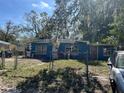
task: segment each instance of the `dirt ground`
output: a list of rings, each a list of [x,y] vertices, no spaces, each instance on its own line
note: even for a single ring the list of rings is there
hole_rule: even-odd
[[[97,80],[98,83],[99,81],[99,84],[100,90],[97,90],[96,88],[95,93],[112,93],[111,87],[110,84],[109,79],[110,78],[106,77],[101,76],[103,77],[99,76],[95,76]]]
[[[99,82],[100,80],[100,82],[102,86],[100,87],[103,89],[95,89],[95,91],[91,93],[112,93],[112,92],[109,82],[108,78],[100,77],[98,76],[97,78]],[[20,90],[18,90],[14,87],[10,87],[2,84],[2,82],[0,82],[0,93],[20,93]],[[80,93],[84,93],[86,92],[82,92]],[[31,90],[30,88],[29,92]],[[107,91],[109,92],[106,92]],[[37,92],[36,91],[36,93],[37,93]]]
[[[98,83],[96,84],[96,89],[91,93],[112,93],[110,85],[108,76],[104,76],[102,75],[101,77],[101,73],[98,74],[93,76],[95,79],[96,77],[96,82],[99,82],[99,85]],[[0,93],[19,93],[21,92],[14,87],[8,85],[4,85],[1,78],[0,79]],[[46,64],[48,63],[45,63],[40,60],[33,59],[29,59],[21,58],[21,56],[18,60],[19,63],[23,62],[27,63],[25,62],[38,63],[40,63],[36,65],[41,65]],[[6,58],[5,61],[8,62],[13,62],[14,60],[14,58]],[[28,64],[32,66],[28,66],[30,67],[37,66],[35,65]],[[93,68],[90,68],[91,71]],[[97,89],[98,86],[100,88]],[[86,92],[82,92],[80,93],[84,93]]]
[[[11,86],[9,83],[8,85],[3,83],[2,79],[1,78],[0,76],[0,93],[20,93],[20,90],[17,90],[15,86]],[[31,59],[23,58],[21,56],[19,57],[18,58],[18,62],[19,64],[23,63],[23,64],[27,62],[33,63],[37,63],[37,65],[41,65],[46,64],[44,63],[40,60],[35,59]],[[15,58],[13,57],[11,58],[6,58],[5,61],[5,65],[9,63],[12,63],[10,67],[12,67],[15,60]],[[28,64],[31,65],[24,69],[35,67],[33,66],[37,66],[36,65]],[[0,73],[5,71],[3,70],[1,70]],[[0,57],[0,59],[0,64],[2,61]]]

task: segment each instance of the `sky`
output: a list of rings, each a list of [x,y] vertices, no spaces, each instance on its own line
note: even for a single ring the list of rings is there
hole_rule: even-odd
[[[44,12],[44,11],[48,13],[50,15],[52,15],[54,10],[55,3],[54,0],[0,0],[0,26],[5,24],[6,22],[10,20],[16,24],[20,24],[24,22],[24,14],[30,12],[32,10],[36,10],[34,11],[41,13],[39,12]]]

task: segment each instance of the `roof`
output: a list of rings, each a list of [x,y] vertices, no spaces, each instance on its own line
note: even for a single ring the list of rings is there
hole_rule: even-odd
[[[106,44],[91,44],[89,45],[96,46],[110,46],[114,47],[114,45]]]
[[[49,39],[38,39],[35,41],[31,43],[50,43],[52,41]]]
[[[11,44],[9,42],[1,41],[0,39],[0,44],[9,45]]]
[[[78,40],[80,41],[74,41],[77,42],[89,44],[89,41],[84,41]]]
[[[76,41],[69,39],[60,39],[59,42],[62,43],[74,43]]]

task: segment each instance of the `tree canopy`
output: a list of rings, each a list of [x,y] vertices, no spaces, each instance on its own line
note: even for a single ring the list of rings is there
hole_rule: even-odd
[[[1,40],[10,41],[14,39],[16,39],[18,30],[20,32],[21,30],[22,36],[25,32],[32,33],[34,39],[35,38],[47,38],[51,39],[52,38],[65,39],[67,38],[84,40],[89,41],[92,43],[96,43],[97,42],[101,43],[117,45],[119,44],[123,44],[124,39],[123,35],[124,33],[123,28],[124,30],[124,1],[122,0],[55,0],[55,9],[52,16],[50,16],[45,12],[37,13],[37,12],[33,10],[29,12],[27,12],[24,16],[25,24],[18,25],[14,25],[10,22],[6,22],[8,23],[4,26],[4,29],[0,28],[0,38]]]

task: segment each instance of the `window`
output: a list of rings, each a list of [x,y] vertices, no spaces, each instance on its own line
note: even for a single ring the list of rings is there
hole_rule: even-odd
[[[36,54],[45,55],[47,52],[47,46],[45,45],[37,45],[36,50]]]
[[[68,52],[70,53],[72,50],[72,46],[70,45],[66,45],[65,48],[65,52],[69,53]]]
[[[111,52],[111,49],[107,48],[104,48],[103,51],[104,56],[110,56]]]
[[[120,55],[117,57],[117,61],[116,66],[118,68],[124,68],[124,55]]]
[[[116,59],[117,57],[117,53],[116,52],[112,54],[110,58],[111,61],[114,66],[115,66]]]
[[[76,46],[75,45],[72,49],[72,52],[75,53],[79,52],[79,48]]]

